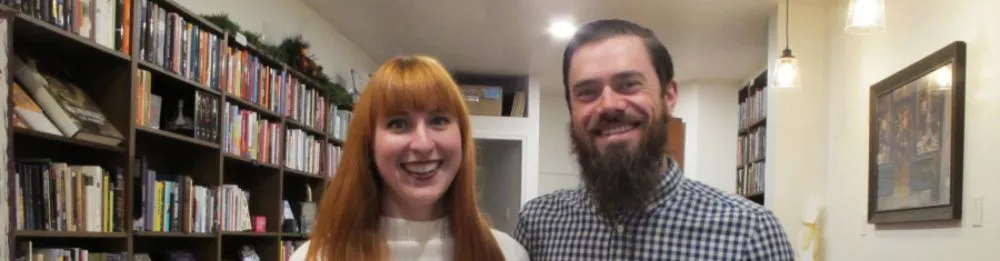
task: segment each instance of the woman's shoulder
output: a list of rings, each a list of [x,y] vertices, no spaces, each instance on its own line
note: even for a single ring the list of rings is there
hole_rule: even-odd
[[[493,235],[496,241],[501,249],[506,259],[512,261],[529,261],[529,256],[525,248],[517,241],[509,235],[507,233],[493,229],[491,229]]]
[[[288,260],[289,261],[305,261],[306,259],[307,254],[309,246],[309,241],[306,241],[301,245],[293,251],[293,253]]]

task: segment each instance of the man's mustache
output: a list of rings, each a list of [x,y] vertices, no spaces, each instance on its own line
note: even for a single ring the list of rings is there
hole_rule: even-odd
[[[648,117],[639,113],[627,112],[624,110],[607,110],[601,112],[598,116],[589,121],[586,127],[589,130],[593,130],[608,125],[626,123],[645,122]]]

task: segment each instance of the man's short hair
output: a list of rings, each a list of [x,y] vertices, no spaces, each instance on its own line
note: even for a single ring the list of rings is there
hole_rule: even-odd
[[[595,42],[618,36],[624,36],[628,35],[640,37],[644,42],[652,64],[661,85],[661,93],[665,92],[669,82],[673,80],[674,74],[674,70],[671,56],[666,48],[659,40],[653,32],[647,28],[631,22],[619,19],[606,19],[589,22],[580,28],[568,44],[564,52],[562,66],[564,88],[567,105],[569,106],[570,102],[569,98],[570,94],[568,78],[570,63],[573,56],[580,47],[586,44]]]

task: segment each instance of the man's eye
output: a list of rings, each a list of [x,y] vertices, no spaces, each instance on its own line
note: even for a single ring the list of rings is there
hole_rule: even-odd
[[[576,96],[578,100],[587,101],[595,99],[600,93],[601,88],[582,87],[581,88],[577,88],[576,92]]]
[[[618,92],[627,93],[638,90],[639,89],[643,86],[642,82],[637,80],[628,80],[630,81],[625,81],[618,84],[616,88]]]

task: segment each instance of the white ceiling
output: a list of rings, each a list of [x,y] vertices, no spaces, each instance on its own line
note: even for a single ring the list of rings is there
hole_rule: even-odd
[[[552,19],[564,17],[579,23],[601,18],[621,18],[634,21],[654,30],[672,53],[678,82],[701,80],[744,80],[766,67],[768,17],[776,10],[778,0],[302,0],[379,63],[394,55],[420,53],[436,56],[447,66],[455,70],[503,74],[526,74],[543,78],[559,86],[561,74],[561,56],[565,43],[553,40],[546,34],[547,26]]]

